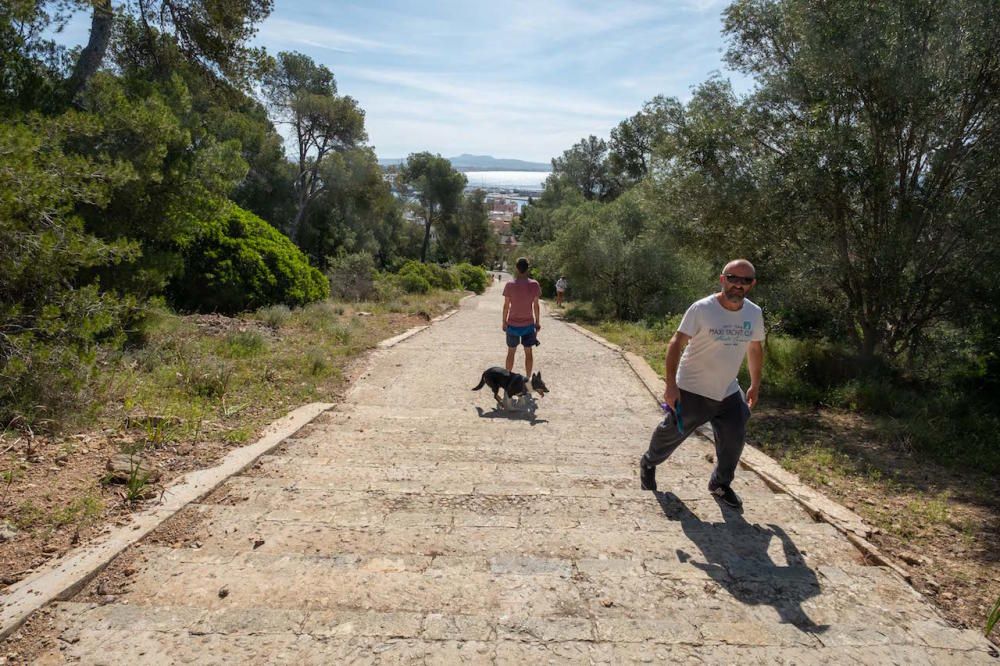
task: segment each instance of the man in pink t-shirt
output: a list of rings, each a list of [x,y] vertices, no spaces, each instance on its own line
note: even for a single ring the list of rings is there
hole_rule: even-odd
[[[516,265],[517,273],[514,280],[504,285],[503,294],[505,298],[502,319],[502,328],[506,334],[507,348],[506,369],[512,372],[517,347],[520,343],[524,348],[526,377],[531,377],[533,364],[533,352],[532,347],[538,345],[537,332],[541,329],[539,300],[541,289],[538,282],[528,277],[529,264],[527,259],[523,257],[517,260]]]

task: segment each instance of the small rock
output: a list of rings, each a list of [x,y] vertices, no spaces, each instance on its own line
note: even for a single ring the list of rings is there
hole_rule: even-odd
[[[361,317],[372,316],[373,312],[362,311],[360,311],[356,313],[356,315]]]
[[[12,524],[5,522],[0,522],[0,544],[15,537],[19,532]]]
[[[945,600],[953,600],[955,597],[953,593],[945,591],[947,592],[941,592],[940,597]]]
[[[912,566],[920,566],[923,562],[922,558],[910,552],[906,551],[902,551],[898,553],[898,557],[904,562]]]
[[[42,547],[42,552],[46,554],[52,554],[58,551],[58,547],[54,545],[49,544]]]
[[[151,466],[149,462],[137,455],[123,454],[118,454],[108,459],[106,466],[108,473],[108,482],[124,484],[128,483],[130,476],[134,473],[144,478],[148,482],[156,482],[160,476],[159,470]]]
[[[602,599],[601,602],[602,606],[607,607],[611,607],[614,605],[614,601],[610,599]]]
[[[221,598],[225,598],[229,595],[229,591],[228,586],[224,586],[218,590],[218,597]]]
[[[253,549],[255,550],[261,546],[264,545],[265,541],[263,538],[258,538],[253,540]]]

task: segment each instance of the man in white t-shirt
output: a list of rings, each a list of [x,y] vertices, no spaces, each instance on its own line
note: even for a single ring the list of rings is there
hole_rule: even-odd
[[[709,483],[709,491],[721,501],[735,508],[741,508],[742,501],[730,486],[743,449],[746,423],[758,399],[763,357],[764,326],[761,308],[745,298],[756,282],[754,266],[744,258],[728,262],[720,276],[721,291],[699,300],[689,307],[669,344],[666,357],[664,408],[667,413],[652,435],[649,448],[640,461],[640,477],[643,490],[656,490],[655,468],[669,457],[691,432],[710,421],[715,436],[716,464]],[[745,356],[751,380],[745,396],[737,381],[737,375]]]
[[[555,284],[557,302],[557,306],[561,308],[563,301],[565,292],[568,286],[567,280],[561,275]]]

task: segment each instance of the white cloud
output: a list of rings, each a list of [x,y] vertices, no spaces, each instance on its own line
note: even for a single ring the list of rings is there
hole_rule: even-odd
[[[308,4],[284,0],[263,26],[258,41],[272,50],[303,49],[335,73],[340,91],[357,99],[364,110],[371,143],[382,157],[399,157],[422,149],[449,155],[464,152],[546,161],[589,134],[605,137],[617,123],[638,111],[642,104],[658,94],[688,98],[691,88],[722,67],[719,12],[728,0],[500,0],[489,4],[462,0],[383,0],[378,3]]]
[[[404,89],[438,99],[439,104],[450,107],[453,111],[478,107],[503,108],[513,112],[555,111],[564,114],[619,118],[629,110],[627,106],[583,95],[570,89],[529,84],[516,80],[478,78],[471,81],[466,78],[458,78],[445,72],[433,73],[396,69],[341,67],[335,72],[341,81],[366,82],[387,90],[400,92]],[[349,93],[361,98],[364,94],[360,91]],[[399,95],[403,99],[413,99],[408,95]]]
[[[387,42],[370,39],[332,28],[286,19],[272,17],[262,24],[257,37],[258,41],[267,44],[303,45],[345,53],[366,52],[414,53],[411,49]]]

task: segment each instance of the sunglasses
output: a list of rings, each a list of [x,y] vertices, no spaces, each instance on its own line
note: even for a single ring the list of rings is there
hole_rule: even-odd
[[[728,282],[739,285],[748,286],[752,284],[755,280],[755,277],[748,277],[729,274],[722,275],[727,279]]]

